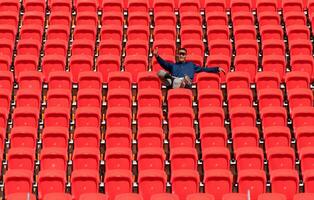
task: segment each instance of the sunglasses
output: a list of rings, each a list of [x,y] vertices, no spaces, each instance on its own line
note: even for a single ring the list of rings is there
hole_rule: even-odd
[[[181,56],[186,56],[186,53],[184,52],[179,52],[178,54]]]

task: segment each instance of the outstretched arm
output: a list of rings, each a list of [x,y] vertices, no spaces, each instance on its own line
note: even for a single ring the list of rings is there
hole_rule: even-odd
[[[158,48],[155,48],[153,52],[153,54],[155,57],[160,66],[166,70],[170,72],[172,72],[173,67],[173,63],[168,62],[161,58],[158,53]]]
[[[195,65],[195,71],[196,73],[203,72],[212,73],[216,73],[223,72],[225,75],[225,72],[223,68],[217,67],[202,67]]]

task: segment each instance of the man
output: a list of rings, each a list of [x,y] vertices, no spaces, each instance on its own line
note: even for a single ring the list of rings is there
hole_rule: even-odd
[[[222,68],[218,67],[213,67],[207,68],[201,67],[197,65],[192,62],[186,62],[187,49],[183,48],[179,48],[177,56],[179,61],[175,63],[171,63],[164,60],[158,55],[158,48],[156,48],[153,52],[153,54],[156,58],[158,63],[166,70],[170,72],[170,74],[164,70],[160,70],[157,74],[160,79],[165,85],[169,87],[172,86],[172,88],[189,88],[191,87],[193,78],[195,73],[204,72],[212,73],[216,73],[223,72],[225,75],[225,71]]]

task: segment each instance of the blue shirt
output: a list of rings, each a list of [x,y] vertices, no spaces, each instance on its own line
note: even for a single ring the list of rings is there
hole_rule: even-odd
[[[215,73],[219,73],[219,67],[211,67],[209,68],[205,67],[201,67],[197,65],[192,62],[178,62],[174,63],[168,62],[164,60],[159,56],[157,56],[157,61],[165,70],[169,71],[172,75],[172,76],[179,77],[184,77],[185,75],[189,76],[190,79],[193,80],[195,72],[196,73],[202,72]]]

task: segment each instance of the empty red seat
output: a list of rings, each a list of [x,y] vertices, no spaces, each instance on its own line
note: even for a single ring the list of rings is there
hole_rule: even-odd
[[[32,171],[24,170],[16,169],[18,170],[8,170],[4,176],[4,191],[6,195],[9,195],[15,193],[31,193],[32,191],[33,177],[33,173]]]
[[[172,41],[175,41],[176,39],[176,33],[175,26],[167,25],[158,25],[160,26],[156,26],[154,30],[154,39],[155,41],[162,40],[166,38]],[[192,29],[188,29],[185,31],[188,33],[190,32],[188,31]]]
[[[233,13],[242,12],[250,12],[252,8],[253,5],[251,3],[253,2],[249,1],[245,2],[238,0],[231,0],[231,5],[230,3],[231,8],[231,12]]]
[[[72,9],[72,5],[71,2],[59,0],[51,0],[49,5],[49,3],[48,4],[52,12],[60,11],[65,12],[71,13]]]
[[[68,147],[69,132],[68,131],[66,127],[63,127],[58,126],[54,127],[46,127],[43,129],[42,138],[42,145],[45,149],[46,148],[54,147],[67,149]],[[78,129],[76,130],[81,130],[79,129]]]
[[[305,171],[312,171],[314,169],[313,160],[314,157],[313,152],[313,147],[302,147],[301,149],[300,147],[298,151],[301,162],[301,169],[303,173],[303,174],[307,172]]]
[[[13,118],[13,121],[14,127],[23,126],[30,126],[36,128],[38,127],[38,124],[39,114],[37,109],[33,110],[35,109],[28,107],[19,107],[14,110],[12,120]]]
[[[195,55],[203,57],[204,55],[204,45],[202,41],[203,40],[193,39],[191,38],[187,40],[181,39],[182,41],[181,40],[181,45],[184,49],[185,47],[189,53],[189,55]]]
[[[9,111],[11,106],[11,91],[7,89],[0,89],[0,107],[4,109],[5,110]]]
[[[177,194],[173,193],[168,193],[165,192],[161,193],[157,193],[153,195],[152,194],[150,199],[153,200],[163,199],[166,200],[179,200],[179,196]]]
[[[132,25],[134,26],[130,26],[127,31],[127,36],[128,40],[127,44],[128,46],[131,42],[139,41],[141,45],[146,44],[146,47],[149,40],[149,31],[148,27],[140,25]],[[141,42],[141,41],[145,41],[146,43]],[[134,53],[140,53],[138,52],[134,51],[136,52]],[[146,48],[148,48],[147,46]]]
[[[229,112],[231,123],[232,128],[238,127],[241,126],[255,126],[256,120],[256,116],[254,108],[250,107],[235,107],[237,108],[232,108]]]
[[[76,0],[75,3],[75,5],[77,12],[97,12],[98,8],[98,1],[96,0]]]
[[[91,127],[80,127],[75,129],[74,136],[75,148],[94,147],[99,148],[100,146],[100,133],[99,129]]]
[[[35,25],[33,24],[37,25],[41,25],[39,26],[44,27],[45,22],[45,18],[44,17],[45,13],[44,12],[30,11],[29,12],[25,12],[25,14],[23,16],[23,25]]]
[[[288,91],[295,88],[309,88],[310,82],[310,76],[307,72],[297,71],[293,71],[286,74],[285,79],[286,87]]]
[[[94,193],[98,192],[99,188],[99,175],[98,171],[94,170],[74,170],[71,175],[71,186],[73,198],[75,200],[79,200],[79,199],[82,194],[89,193]]]
[[[120,107],[116,108],[110,107],[112,108],[108,108],[106,115],[107,123],[107,127],[117,127],[115,126],[124,127],[131,127],[131,110],[129,109]]]
[[[25,1],[24,4],[25,12],[30,12],[34,11],[38,12],[45,13],[46,4],[44,2],[40,1],[32,0],[27,0],[29,1]]]
[[[303,9],[303,4],[301,3],[304,3],[300,0],[290,0],[288,1],[283,1],[282,4],[283,12],[285,13],[298,11],[296,12],[302,12],[304,8]]]
[[[180,199],[186,199],[186,197],[190,194],[196,193],[199,192],[199,175],[197,171],[195,170],[175,170],[173,171],[172,172],[171,180],[172,186],[172,191],[179,196]]]
[[[53,90],[48,90],[47,97],[47,105],[50,107],[62,107],[66,109],[70,109],[71,105],[72,105],[71,92],[70,90],[64,89],[51,89]]]
[[[280,80],[283,80],[284,76],[286,72],[286,65],[285,56],[283,55],[265,55],[264,57],[263,55],[262,63],[263,67],[263,71],[268,72],[276,72],[280,76]]]
[[[199,108],[212,107],[222,107],[223,102],[223,98],[221,90],[217,89],[202,89],[198,90],[198,104]]]
[[[167,178],[166,173],[162,170],[142,170],[144,171],[140,171],[138,175],[138,189],[140,196],[141,194],[144,200],[148,199],[152,199],[151,198],[153,195],[166,192],[166,188]]]
[[[209,147],[207,148],[203,148],[202,151],[202,157],[203,161],[204,171],[218,169],[222,169],[229,170],[230,164],[230,154],[229,150],[225,147]]]
[[[6,199],[9,200],[22,199],[29,198],[31,200],[36,200],[36,196],[32,193],[14,193],[10,195],[6,195]]]
[[[108,88],[111,89],[116,88],[120,88],[131,89],[131,74],[128,72],[110,72],[108,75]]]
[[[87,200],[91,199],[98,200],[108,200],[109,197],[107,195],[100,193],[86,193],[88,194],[83,194],[80,196],[80,200]]]
[[[239,89],[235,89],[229,90],[228,95],[228,103],[229,109],[237,107],[251,107],[252,105],[253,97],[252,93],[250,89],[241,88]]]
[[[3,71],[9,71],[11,67],[10,68],[11,62],[11,56],[2,55],[2,57],[0,59],[0,70]]]
[[[88,55],[83,56],[79,55],[72,55],[70,61],[70,70],[72,74],[73,78],[73,82],[75,82],[75,84],[78,80],[78,77],[81,72],[90,71],[92,71],[93,67],[93,57]]]
[[[224,25],[212,25],[207,27],[207,37],[208,41],[219,40],[228,40],[229,38],[229,29]]]
[[[154,13],[154,19],[155,25],[156,27],[167,24],[167,25],[176,27],[176,21],[175,14],[173,12],[169,12],[165,11],[163,12],[158,12]]]
[[[126,56],[124,63],[125,71],[130,72],[132,75],[132,79],[134,83],[136,82],[137,78],[139,72],[142,72],[147,71],[148,62],[147,60],[147,56],[131,55],[130,56]]]
[[[297,193],[296,195],[295,193],[293,200],[309,200],[313,198],[314,196],[314,194],[312,193]]]
[[[176,127],[193,127],[194,119],[194,114],[192,108],[188,107],[175,107],[177,108],[172,108],[168,113],[169,123],[169,127],[170,129]]]
[[[105,25],[116,25],[122,27],[124,22],[123,17],[123,13],[118,11],[111,11],[107,12],[103,12],[105,13],[102,15],[102,24]]]
[[[295,167],[295,154],[293,149],[287,146],[288,147],[273,147],[268,149],[267,152],[268,166],[270,171],[272,171],[278,169],[294,169]]]
[[[68,110],[61,107],[48,107],[45,111],[44,117],[44,121],[45,127],[50,127],[57,126],[64,127],[68,128],[69,126],[70,114]]]
[[[36,147],[37,134],[37,130],[33,127],[24,127],[20,126],[22,127],[15,127],[11,129],[10,138],[10,147],[13,148],[17,148],[21,147],[26,148],[30,148],[35,149]],[[0,145],[1,143],[3,147],[5,137],[1,136],[1,140]]]
[[[188,40],[201,41],[202,41],[203,35],[202,30],[200,26],[188,25],[190,26],[183,26],[180,31],[181,38],[182,42],[187,42]],[[190,54],[190,51],[189,52]]]
[[[75,28],[73,37],[74,41],[81,40],[90,40],[95,41],[96,37],[96,28],[88,25],[80,25],[82,26],[78,26]]]
[[[236,41],[250,39],[256,39],[256,31],[254,26],[246,25],[238,25],[240,26],[235,26],[234,31],[235,42]]]
[[[265,41],[271,39],[278,40],[282,40],[283,38],[283,32],[282,28],[278,25],[265,25],[260,27],[261,37],[262,41]]]
[[[34,168],[35,153],[35,149],[31,148],[27,148],[19,147],[17,148],[12,148],[9,150],[7,159],[8,161],[8,169],[11,170],[19,169],[24,170],[28,170],[32,172],[33,172]]]
[[[100,55],[97,59],[97,71],[101,73],[102,74],[102,78],[104,82],[108,82],[108,74],[111,72],[120,71],[120,67],[121,63],[120,56],[116,55],[111,55],[107,54],[109,55]]]
[[[128,3],[128,12],[148,12],[149,10],[149,2],[146,0],[139,0],[141,1],[135,0],[129,0]]]
[[[41,91],[35,90],[25,89],[21,89],[20,91],[19,89],[16,95],[16,107],[30,107],[36,109],[40,109],[41,103]]]
[[[141,148],[138,150],[137,157],[138,169],[139,171],[148,170],[152,170],[150,169],[157,170],[163,170],[164,168],[165,155],[162,148],[158,147],[147,147],[145,148]]]
[[[264,171],[262,170],[256,170],[250,169],[252,170],[242,170],[238,172],[238,175],[239,193],[244,193],[246,196],[249,189],[250,193],[250,195],[252,200],[256,200],[257,199],[259,194],[267,192],[266,191],[266,175]],[[227,200],[227,198],[224,198],[224,200]]]
[[[6,39],[2,39],[4,40],[1,40],[0,45],[1,43],[0,51],[1,49],[1,54],[7,56],[11,58],[13,54],[13,50],[14,46],[13,48],[14,43],[10,40]]]
[[[180,88],[182,89],[178,88],[180,89],[173,89],[168,91],[167,99],[169,108],[171,108],[171,109],[178,106],[181,107],[181,106],[185,107],[191,107],[192,105],[192,94],[191,90]]]
[[[60,199],[67,200],[72,200],[72,198],[71,194],[67,193],[50,193],[52,194],[48,194],[46,195],[44,200],[54,200],[58,198]]]
[[[241,40],[236,42],[236,53],[238,56],[241,55],[247,55],[258,56],[258,48],[256,40]]]
[[[255,80],[256,80],[256,85],[257,91],[261,91],[260,90],[269,88],[272,89],[272,88],[279,89],[280,87],[280,78],[278,73],[270,71],[265,71],[261,72],[257,72]]]
[[[82,127],[86,126],[95,127],[100,127],[101,116],[100,111],[98,108],[86,107],[79,107],[76,111],[75,117],[76,119],[76,127]]]
[[[306,26],[302,25],[301,25],[295,24],[297,25],[292,25],[288,27],[287,28],[287,34],[289,41],[298,40],[298,39],[305,40],[309,40],[310,36],[310,32],[308,28]]]
[[[283,106],[283,95],[281,90],[279,89],[263,89],[258,91],[259,109],[261,110],[266,107],[278,107]]]
[[[227,133],[225,128],[221,126],[222,127],[218,127],[212,126],[214,127],[209,127],[201,128],[200,131],[201,145],[203,150],[208,147],[212,147],[216,146],[225,147],[227,143]]]
[[[102,77],[100,73],[92,71],[87,71],[79,73],[78,79],[79,89],[90,89],[101,90],[102,88]]]
[[[67,149],[65,148],[55,148],[51,147],[53,148],[43,148],[41,151],[40,158],[41,170],[61,170],[65,172],[66,172],[67,168]]]
[[[115,40],[122,41],[123,33],[122,27],[118,25],[110,25],[104,24],[106,25],[102,25],[102,28],[100,34],[101,40],[106,40],[110,39]]]
[[[158,52],[160,56],[169,61],[171,61],[174,59],[172,57],[172,60],[170,59],[170,56],[174,56],[176,52],[176,50],[175,41],[167,40],[168,39],[163,39],[161,40],[156,40],[153,45],[154,50],[155,49],[158,48]],[[168,55],[169,57],[165,57],[165,55]],[[156,69],[155,71],[157,71]]]
[[[245,147],[258,147],[259,143],[259,136],[258,129],[255,127],[248,127],[242,126],[244,127],[237,127],[232,130],[233,145],[234,151],[236,151],[240,148]]]
[[[162,127],[162,113],[160,108],[154,107],[144,107],[137,111],[137,124],[139,128],[146,127]]]
[[[163,147],[163,141],[164,137],[162,128],[160,127],[141,127],[143,128],[139,128],[137,134],[137,138],[138,148],[155,147]]]
[[[109,12],[107,11],[122,12],[124,7],[123,1],[119,0],[110,1],[108,0],[103,0],[102,3],[102,9],[104,13]]]
[[[64,171],[54,170],[42,170],[39,172],[38,179],[38,198],[40,199],[44,199],[47,194],[52,193],[61,193],[65,191],[66,181],[66,173],[62,172]]]
[[[19,74],[17,82],[19,83],[19,89],[33,89],[39,91],[43,90],[42,89],[42,86],[43,76],[41,72],[37,71],[24,71]],[[0,73],[5,73],[3,72],[2,72]],[[8,79],[7,77],[6,79]]]
[[[153,3],[153,7],[154,13],[165,12],[172,12],[174,11],[174,7],[175,7],[174,1],[162,0],[154,0]]]
[[[20,9],[20,5],[19,1],[15,0],[11,0],[13,1],[5,1],[1,2],[0,7],[1,12],[6,11],[10,11],[18,13]]]
[[[306,25],[307,22],[305,16],[303,12],[296,11],[293,11],[285,13],[284,18],[285,23],[286,27],[288,27],[292,25],[298,24],[302,25]]]
[[[200,8],[201,4],[200,6],[200,1],[190,2],[192,1],[184,0],[179,0],[178,3],[178,5],[180,13],[189,12],[197,12],[195,13],[199,12]]]
[[[211,12],[216,11],[225,12],[226,9],[228,5],[227,6],[225,1],[218,1],[210,0],[206,0],[204,3],[205,12],[206,14]]]
[[[218,75],[217,74],[207,73],[201,73],[199,74],[198,74],[196,82],[197,84],[198,91],[201,91],[201,89],[219,89],[220,87],[220,79]]]
[[[17,55],[15,59],[14,68],[15,72],[15,76],[16,80],[18,78],[20,73],[24,71],[37,71],[38,63],[38,56],[30,55]]]
[[[290,41],[289,42],[290,55],[292,56],[301,55],[311,55],[312,51],[312,47],[311,43],[307,40],[304,40],[299,39]]]
[[[189,200],[196,200],[200,199],[205,200],[214,200],[214,196],[210,194],[206,193],[195,193],[187,195],[186,199]]]
[[[114,147],[106,150],[105,158],[106,162],[106,169],[107,171],[110,170],[120,169],[131,170],[132,160],[132,152],[130,148],[120,147]]]
[[[54,89],[66,89],[71,90],[72,88],[72,74],[68,72],[64,71],[54,71],[56,72],[51,72],[48,77],[48,80],[49,90]]]
[[[261,27],[267,25],[280,25],[280,18],[277,12],[269,11],[265,11],[267,12],[262,12],[258,14],[258,19],[260,28]]]
[[[105,140],[106,138],[106,148],[123,147],[130,148],[131,146],[131,142],[132,136],[131,131],[129,128],[123,127],[111,127],[106,129]],[[82,143],[83,141],[83,136],[82,138]],[[99,139],[97,142],[99,143]],[[138,133],[139,135],[139,132]]]
[[[263,54],[264,56],[275,55],[280,55],[284,56],[285,54],[285,49],[283,40],[267,40],[263,42],[262,48]]]
[[[270,176],[272,192],[285,194],[284,195],[287,197],[287,200],[292,200],[294,195],[299,192],[299,176],[297,171],[296,170],[288,169],[281,169],[279,170],[275,170],[271,171]]]
[[[84,147],[76,146],[76,147],[74,150],[72,159],[73,161],[73,170],[80,170],[84,169],[89,170],[95,170],[99,171],[99,167],[100,153],[99,148],[91,147]]]
[[[206,23],[208,27],[210,27],[214,25],[221,25],[226,26],[228,23],[228,21],[226,13],[221,11],[216,11],[214,12],[207,12],[206,15]]]
[[[313,127],[309,126],[305,126],[303,127],[299,127],[295,129],[295,136],[296,134],[298,148],[299,150],[304,147],[309,147],[313,146],[314,138],[314,136]]]
[[[64,12],[60,11],[62,12],[51,12],[51,14],[49,18],[49,26],[56,25],[63,25],[67,27],[69,27],[71,24],[71,13],[69,12]]]
[[[197,159],[198,161],[196,149],[192,147],[177,147],[172,149],[171,150],[170,155],[171,167],[171,171],[183,169],[188,169],[197,170]]]
[[[258,200],[265,200],[269,199],[278,200],[286,200],[286,198],[283,194],[277,193],[263,193],[258,196]]]
[[[227,193],[223,195],[222,200],[246,200],[247,198],[247,194],[241,193]]]
[[[120,56],[121,54],[122,47],[121,45],[121,41],[115,40],[110,40],[106,39],[101,41],[99,45],[99,55],[113,55]]]
[[[314,176],[313,172],[314,172],[313,170],[306,170],[308,171],[303,171],[304,188],[304,192],[308,194],[314,193],[313,192],[313,180]],[[307,200],[307,198],[299,198],[302,199]],[[296,193],[295,195],[297,195]]]
[[[242,11],[244,12],[237,12],[232,14],[232,21],[234,26],[247,25],[254,25],[254,19],[252,13],[247,11]]]
[[[262,120],[262,124],[263,128],[265,128],[271,126],[286,126],[287,124],[287,114],[285,108],[281,107],[265,107],[260,111],[260,115]]]
[[[266,127],[263,132],[265,140],[265,144],[266,150],[267,150],[273,147],[286,147],[290,146],[291,140],[291,136],[290,131],[288,127],[280,126],[269,126],[271,127]]]
[[[294,108],[299,107],[309,106],[309,107],[313,106],[313,94],[311,90],[307,89],[304,89],[301,88],[297,89],[292,89],[288,91],[288,93],[289,107],[291,112]]]
[[[298,128],[299,127],[313,126],[314,124],[314,110],[312,106],[308,107],[297,107],[292,110],[291,115],[293,121],[293,125],[294,129]]]
[[[233,177],[232,173],[228,170],[220,169],[216,169],[218,170],[206,170],[205,173],[203,181],[205,185],[205,192],[214,196],[216,200],[217,199],[222,199],[222,196],[227,193],[231,193],[232,191],[233,181]]]
[[[255,82],[254,81],[256,72],[257,72],[258,66],[258,58],[254,55],[237,55],[235,59],[235,71],[239,71],[249,73],[251,81]]]
[[[161,108],[162,104],[162,95],[160,89],[152,89],[149,88],[145,89],[139,89],[138,91],[137,98],[138,108],[147,107],[156,107]]]
[[[199,124],[200,128],[211,127],[213,126],[222,127],[224,126],[224,118],[225,118],[223,109],[220,107],[206,107],[199,111],[199,117],[198,115],[199,120]]]
[[[22,29],[21,27],[20,40],[18,46],[19,46],[22,41],[32,40],[33,42],[38,41],[39,45],[39,49],[41,45],[40,42],[42,39],[43,29],[44,28],[39,25],[23,25]],[[15,38],[15,34],[12,40],[12,42]]]
[[[76,18],[76,25],[90,25],[94,27],[97,27],[98,23],[98,17],[96,12],[91,12],[87,11],[85,12],[78,12]]]
[[[92,107],[100,109],[102,102],[101,92],[99,90],[95,89],[79,89],[78,93],[77,94],[77,106],[80,107]]]
[[[195,145],[195,132],[193,128],[191,127],[176,127],[178,128],[173,128],[170,130],[169,131],[170,149],[172,149],[178,147],[192,147],[192,149]]]
[[[143,26],[149,27],[150,21],[149,16],[147,12],[142,12],[138,11],[140,12],[132,12],[128,13],[128,26],[132,26],[140,24]]]
[[[140,39],[142,40],[136,40],[138,39],[132,40],[128,39],[128,41],[126,45],[126,52],[125,52],[127,56],[134,56],[132,55],[139,56],[144,56],[144,57],[148,55],[148,41],[146,40]]]
[[[46,80],[47,80],[51,72],[56,71],[65,71],[66,63],[66,59],[64,56],[58,55],[45,55],[42,61],[42,69],[45,79]]]
[[[218,39],[209,42],[209,46],[210,54],[213,55],[224,55],[228,57],[230,57],[232,53],[232,49],[230,41],[225,39],[223,40],[218,40]]]
[[[105,193],[109,196],[109,200],[111,200],[115,199],[116,196],[123,193],[131,193],[132,191],[132,175],[131,171],[127,170],[109,170],[111,171],[106,171],[105,180]]]
[[[6,24],[5,25],[9,24],[17,28],[18,24],[18,12],[11,11],[5,10],[3,11],[1,11],[0,18],[0,24],[2,25]]]
[[[306,55],[296,55],[291,57],[291,63],[292,71],[298,71],[307,72],[309,75],[312,80],[314,75],[313,70],[313,60],[312,56]]]
[[[238,148],[235,153],[235,157],[237,161],[237,167],[238,171],[246,170],[251,169],[261,169],[261,171],[264,167],[264,156],[263,151],[261,148],[257,147],[240,147],[242,148]]]
[[[74,40],[73,44],[72,45],[72,55],[86,55],[93,56],[94,54],[94,45],[95,47],[94,41],[89,40],[85,39],[80,39],[78,40]]]
[[[6,129],[7,127],[8,110],[6,109],[0,108],[0,127]]]
[[[202,20],[200,15],[199,12],[187,11],[182,13],[181,12],[180,19],[181,25],[184,26],[192,25],[201,26],[202,24]]]

